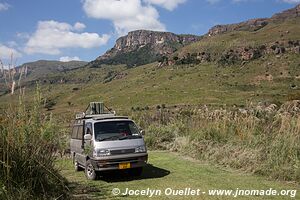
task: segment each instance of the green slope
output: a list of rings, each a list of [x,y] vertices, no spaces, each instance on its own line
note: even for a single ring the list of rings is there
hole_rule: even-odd
[[[102,100],[117,109],[128,109],[135,107],[155,106],[158,104],[176,105],[174,104],[191,104],[244,105],[247,101],[258,102],[258,101],[278,103],[293,99],[299,99],[300,76],[299,55],[295,54],[286,54],[284,57],[278,58],[271,56],[253,61],[242,66],[238,65],[227,67],[220,67],[215,64],[211,63],[195,65],[177,65],[158,68],[156,63],[130,69],[120,66],[108,66],[97,69],[84,68],[68,72],[60,78],[64,78],[67,82],[49,84],[51,78],[48,78],[48,82],[41,84],[45,98],[55,100],[56,104],[53,108],[55,112],[66,112],[84,109],[87,103],[91,101]],[[10,97],[9,95],[0,96],[2,104],[9,101]],[[33,86],[25,89],[28,95],[31,96]]]
[[[272,22],[267,25],[261,29],[254,31],[235,31],[227,33],[214,36],[205,36],[201,41],[193,43],[184,47],[177,52],[178,56],[183,56],[189,53],[208,52],[219,55],[225,51],[236,48],[241,47],[246,47],[248,46],[257,47],[261,45],[272,43],[279,41],[300,40],[300,30],[299,25],[300,21],[300,17],[297,18],[289,19],[282,22]]]

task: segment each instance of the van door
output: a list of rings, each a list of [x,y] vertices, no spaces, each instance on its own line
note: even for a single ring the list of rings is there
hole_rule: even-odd
[[[87,134],[91,134],[92,136],[92,123],[88,122],[89,123],[85,123],[84,128],[83,134],[81,138],[82,138],[81,143],[82,141],[80,148],[81,146],[81,152],[78,158],[78,160],[84,167],[85,165],[87,155],[88,156],[87,152],[91,147],[91,141],[85,141],[84,139],[84,135]]]
[[[82,161],[83,148],[82,147],[83,131],[83,125],[81,124],[82,125],[78,125],[74,127],[75,131],[76,133],[77,131],[76,137],[75,141],[74,139],[75,144],[76,148],[75,146],[75,150],[76,154],[75,157],[78,163],[82,165],[83,164]]]

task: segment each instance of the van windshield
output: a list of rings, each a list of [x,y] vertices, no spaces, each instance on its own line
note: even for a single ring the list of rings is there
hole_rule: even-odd
[[[131,121],[110,121],[108,122],[98,122],[94,124],[94,128],[95,138],[96,141],[113,140],[135,139],[140,138],[141,138],[141,136],[139,130],[135,124]]]

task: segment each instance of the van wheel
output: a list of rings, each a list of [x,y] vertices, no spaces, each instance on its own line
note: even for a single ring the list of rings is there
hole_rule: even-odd
[[[129,170],[129,174],[133,176],[141,176],[143,169],[144,168],[141,167],[137,168],[133,168]]]
[[[96,180],[97,176],[96,172],[90,160],[87,160],[86,163],[85,172],[85,176],[86,174],[87,179],[92,180]]]

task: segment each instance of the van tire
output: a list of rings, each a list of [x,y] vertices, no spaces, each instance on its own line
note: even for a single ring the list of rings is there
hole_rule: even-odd
[[[143,168],[141,167],[137,167],[139,168],[133,168],[129,170],[129,174],[133,176],[141,176],[142,172],[143,172]]]
[[[97,178],[97,174],[91,162],[91,160],[87,160],[86,163],[85,172],[85,176],[86,174],[87,179],[92,180],[96,180]]]

